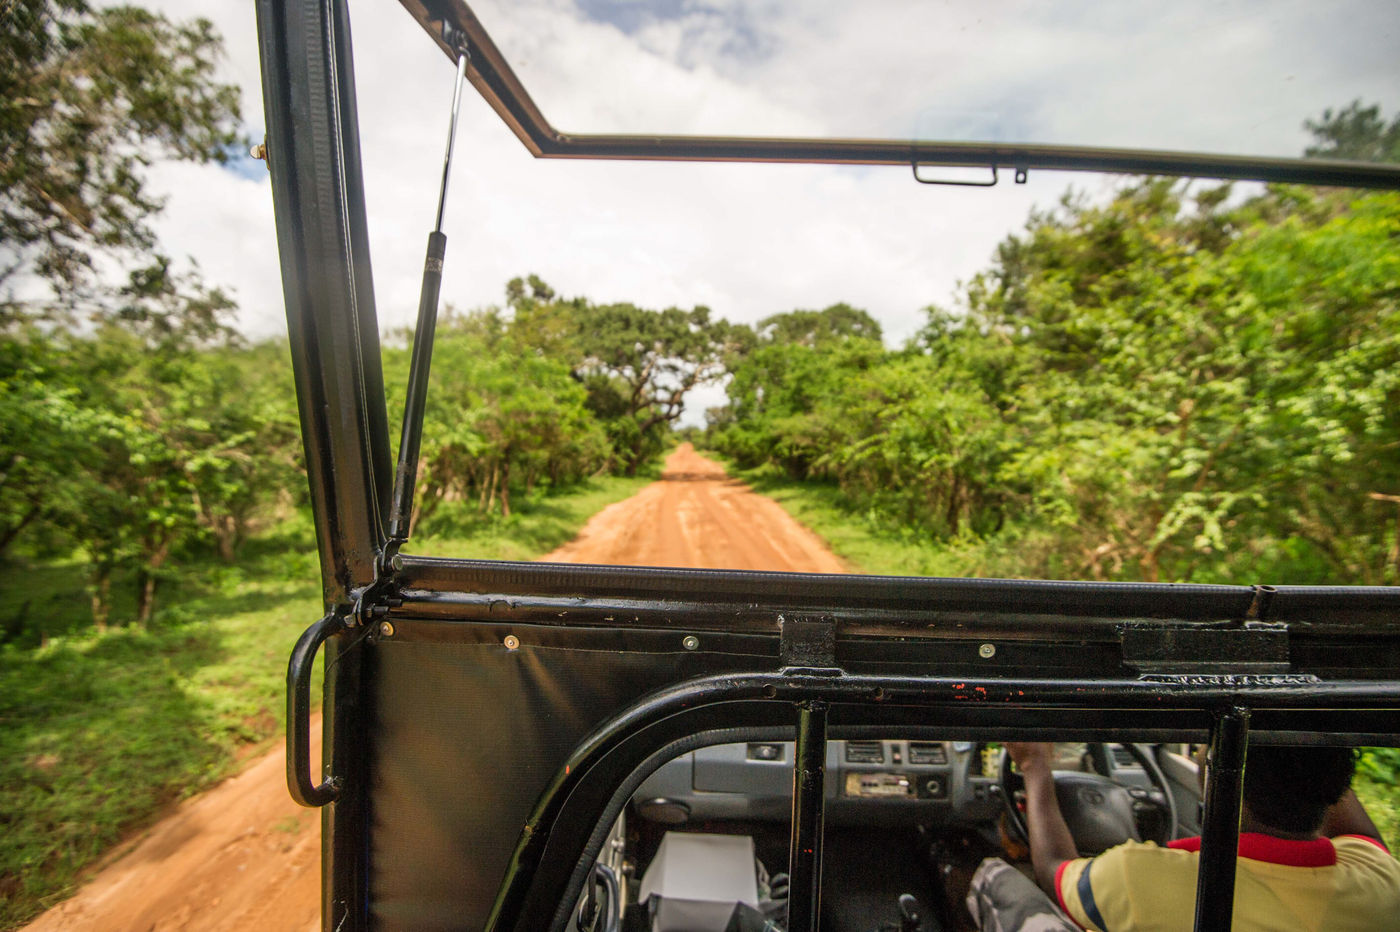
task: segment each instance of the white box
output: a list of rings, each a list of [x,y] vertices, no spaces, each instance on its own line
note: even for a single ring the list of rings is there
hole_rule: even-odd
[[[652,932],[724,932],[736,902],[758,907],[758,894],[756,862],[752,837],[744,836],[667,832],[655,857],[644,874],[639,891],[639,902],[643,903],[654,894],[660,897],[653,920]]]

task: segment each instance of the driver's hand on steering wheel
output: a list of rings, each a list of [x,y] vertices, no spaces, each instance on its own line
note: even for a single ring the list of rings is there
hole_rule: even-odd
[[[1008,754],[1017,766],[1023,775],[1039,772],[1050,773],[1053,759],[1053,744],[1046,742],[1006,742],[1005,746]]]

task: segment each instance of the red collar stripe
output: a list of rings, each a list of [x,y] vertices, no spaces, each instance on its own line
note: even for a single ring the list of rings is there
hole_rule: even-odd
[[[1240,833],[1238,855],[1243,858],[1288,866],[1305,867],[1326,867],[1336,865],[1336,851],[1330,839],[1290,840],[1259,833]],[[1171,849],[1199,852],[1201,843],[1200,837],[1174,840],[1167,845]]]

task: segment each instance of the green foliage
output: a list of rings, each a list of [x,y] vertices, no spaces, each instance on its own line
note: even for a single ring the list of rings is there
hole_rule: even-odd
[[[604,468],[610,452],[605,432],[586,407],[587,390],[572,377],[568,362],[524,347],[510,333],[509,325],[491,311],[466,315],[446,314],[437,331],[420,460],[415,522],[430,520],[441,506],[468,502],[482,516],[498,510],[506,519],[512,514],[512,491],[529,498],[537,491],[568,487]],[[407,383],[407,352],[386,352],[386,373],[392,395]]]
[[[1381,116],[1379,104],[1363,107],[1359,99],[1339,111],[1325,110],[1320,121],[1305,121],[1305,127],[1314,134],[1318,142],[1306,150],[1306,156],[1349,159],[1373,162],[1400,162],[1400,113],[1393,117],[1388,125]]]
[[[1357,772],[1374,782],[1391,786],[1400,786],[1400,748],[1366,748],[1358,762]]]
[[[513,315],[509,334],[518,346],[567,362],[570,371],[587,389],[587,407],[605,428],[615,462],[627,475],[635,475],[640,467],[663,450],[667,433],[682,414],[685,397],[695,388],[722,377],[726,356],[753,340],[750,329],[711,319],[709,308],[649,310],[627,303],[593,305],[584,299],[558,300],[552,288],[533,275],[526,282],[518,278],[507,284],[507,296]]]
[[[865,311],[841,302],[819,311],[799,310],[773,315],[760,321],[755,329],[760,339],[779,344],[793,343],[810,346],[850,337],[862,337],[879,343],[883,337],[880,325]]]
[[[1001,575],[1250,582],[1280,576],[1292,582],[1385,584],[1400,581],[1396,512],[1400,465],[1392,453],[1400,437],[1400,260],[1400,197],[1279,188],[1232,208],[1225,188],[1196,192],[1171,182],[1144,181],[1125,188],[1101,207],[1071,197],[1000,246],[993,267],[968,283],[960,313],[930,307],[926,326],[906,348],[895,353],[851,335],[791,343],[768,338],[733,363],[729,409],[712,418],[711,442],[744,466],[772,464],[794,479],[835,481],[855,512],[937,539],[985,572]]]
[[[298,469],[300,446],[286,348],[222,344],[199,350],[162,334],[143,337],[135,328],[106,324],[88,333],[30,327],[0,337],[0,435],[8,467],[0,480],[0,517],[5,521],[0,557],[18,540],[30,555],[82,553],[88,569],[93,619],[101,628],[111,620],[113,578],[131,578],[136,586],[135,621],[150,619],[158,586],[174,556],[212,544],[227,562],[255,523],[303,496]]]
[[[122,6],[94,9],[81,0],[14,0],[0,16],[0,240],[5,246],[0,285],[20,273],[35,275],[67,298],[93,284],[94,254],[149,258],[155,242],[147,220],[161,205],[144,190],[143,170],[155,157],[224,160],[234,140],[239,111],[237,88],[213,81],[213,70],[223,48],[207,19],[178,24],[136,7]]]

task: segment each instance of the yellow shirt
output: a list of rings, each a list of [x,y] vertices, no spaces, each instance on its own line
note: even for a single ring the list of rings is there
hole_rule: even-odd
[[[1234,901],[1233,932],[1395,932],[1400,929],[1400,865],[1379,842],[1358,836],[1292,841],[1261,834],[1243,833],[1240,838]],[[1163,849],[1152,843],[1127,842],[1094,858],[1064,862],[1055,882],[1062,908],[1083,927],[1098,932],[1172,932],[1192,930],[1200,839],[1183,839]]]

